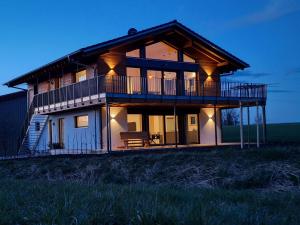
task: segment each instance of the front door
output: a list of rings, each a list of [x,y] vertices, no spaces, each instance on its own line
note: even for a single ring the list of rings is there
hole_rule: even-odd
[[[58,122],[58,133],[59,141],[58,139],[60,147],[60,148],[64,148],[64,119],[62,118],[60,118]]]

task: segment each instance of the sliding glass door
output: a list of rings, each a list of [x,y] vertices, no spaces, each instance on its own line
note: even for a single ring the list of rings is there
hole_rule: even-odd
[[[165,130],[166,140],[166,144],[175,144],[177,140],[177,143],[179,143],[178,121],[178,117],[176,115],[176,125],[175,122],[175,117],[172,115],[166,115],[165,118]]]

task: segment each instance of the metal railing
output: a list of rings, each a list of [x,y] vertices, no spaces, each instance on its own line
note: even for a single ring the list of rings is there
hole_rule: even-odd
[[[127,95],[141,94],[148,95],[191,96],[208,96],[213,97],[265,99],[266,97],[266,85],[261,84],[245,83],[222,81],[223,82],[207,81],[199,81],[195,79],[184,80],[172,79],[166,79],[154,77],[121,76],[104,76],[100,75],[90,79],[53,90],[35,95],[33,106],[38,107],[49,106],[55,104],[75,104],[77,99],[79,103],[84,101],[82,99],[89,100],[94,96],[98,96],[102,93],[129,94]]]

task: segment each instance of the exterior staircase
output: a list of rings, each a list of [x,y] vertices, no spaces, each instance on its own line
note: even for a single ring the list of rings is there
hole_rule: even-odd
[[[48,115],[44,115],[34,114],[32,116],[26,132],[21,144],[19,151],[19,154],[31,154],[35,152],[39,141],[42,134],[47,124],[48,119]]]

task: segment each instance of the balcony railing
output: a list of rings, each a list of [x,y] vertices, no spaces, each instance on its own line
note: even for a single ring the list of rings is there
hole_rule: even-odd
[[[77,83],[36,95],[33,103],[34,107],[50,106],[51,105],[64,102],[66,104],[74,104],[97,98],[103,93],[127,94],[130,95],[138,94],[151,95],[182,96],[207,96],[214,97],[237,98],[262,99],[266,99],[266,85],[249,83],[227,82],[219,82],[209,81],[201,82],[194,79],[185,80],[167,79],[152,77],[120,76],[110,76],[99,76]]]

